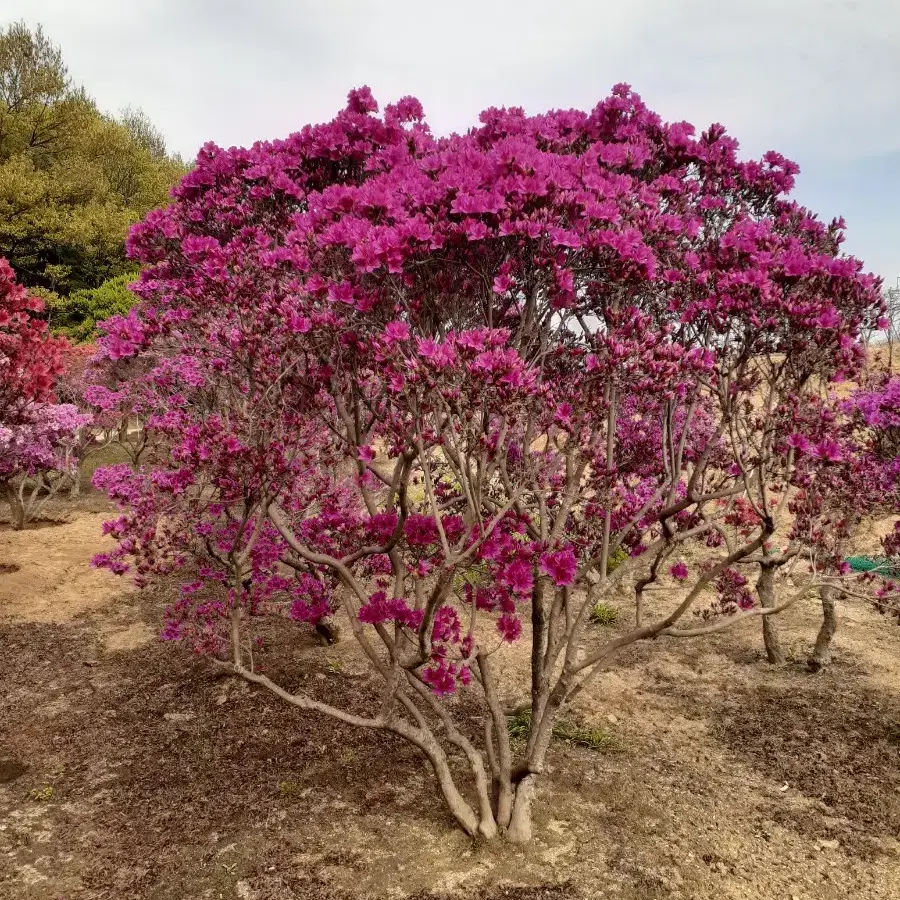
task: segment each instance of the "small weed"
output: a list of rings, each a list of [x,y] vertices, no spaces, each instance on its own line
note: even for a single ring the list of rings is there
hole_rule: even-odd
[[[424,487],[414,477],[407,488],[407,497],[408,503],[412,506],[419,506],[425,502],[426,496]]]
[[[354,751],[348,749],[343,752],[340,757],[341,763],[348,765],[352,763],[356,759],[356,755]]]
[[[514,741],[523,741],[527,738],[531,722],[531,709],[527,708],[507,717],[509,738]]]
[[[602,626],[608,626],[614,624],[618,619],[618,611],[607,603],[600,601],[593,608],[590,614],[590,621],[595,624]]]
[[[33,789],[30,793],[32,799],[39,802],[50,802],[54,797],[54,790],[52,786],[49,785],[45,785],[40,788]]]
[[[601,727],[579,727],[565,721],[560,721],[554,725],[553,736],[561,740],[599,752],[619,752],[623,749],[621,743],[617,736]]]
[[[343,674],[346,669],[344,662],[339,659],[337,660],[328,660],[326,663],[326,667],[331,674]]]
[[[286,780],[279,782],[278,786],[280,796],[287,798],[293,798],[299,796],[301,792],[301,787],[299,783],[292,780]]]
[[[553,724],[552,734],[554,738],[599,752],[618,752],[623,749],[619,738],[602,727],[581,727],[564,720],[559,720]],[[531,709],[527,708],[507,717],[509,734],[512,741],[523,741],[527,739],[531,722]]]
[[[628,552],[620,546],[610,557],[607,562],[607,574],[610,574],[628,558]]]
[[[811,649],[807,642],[800,640],[786,642],[786,646],[783,644],[786,661],[792,664],[806,666],[809,660]]]
[[[467,568],[463,573],[454,575],[454,589],[457,594],[463,595],[467,584],[474,589],[482,585],[487,580],[487,564],[483,562]]]

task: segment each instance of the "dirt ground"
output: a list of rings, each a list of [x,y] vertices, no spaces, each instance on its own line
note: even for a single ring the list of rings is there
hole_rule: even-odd
[[[169,589],[137,594],[122,580],[87,567],[90,556],[102,548],[103,503],[90,494],[68,509],[68,522],[15,533],[0,529],[0,896],[5,900],[192,900],[198,898],[356,900],[371,898],[554,900],[565,898],[740,900],[858,900],[900,898],[900,630],[858,604],[842,610],[834,664],[816,676],[803,665],[818,622],[813,604],[793,609],[780,622],[793,662],[779,669],[766,665],[756,624],[705,639],[657,641],[627,651],[580,699],[571,716],[610,729],[621,750],[601,753],[556,742],[536,802],[536,839],[524,849],[474,843],[454,828],[438,800],[428,768],[406,744],[299,711],[216,672],[211,664],[155,639]],[[265,666],[280,680],[354,709],[364,702],[368,684],[350,641],[324,647],[304,631],[281,629],[266,634]]]

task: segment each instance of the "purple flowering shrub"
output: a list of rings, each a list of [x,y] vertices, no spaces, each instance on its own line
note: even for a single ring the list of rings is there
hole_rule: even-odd
[[[143,265],[136,309],[105,323],[99,351],[107,363],[98,405],[141,410],[149,441],[139,466],[98,470],[96,481],[123,509],[107,527],[119,546],[97,562],[145,583],[165,573],[184,572],[182,592],[169,611],[164,633],[300,707],[401,736],[425,753],[452,816],[467,833],[524,842],[531,834],[531,804],[558,711],[590,682],[618,649],[641,639],[706,633],[784,608],[757,606],[738,567],[765,548],[809,458],[826,470],[836,455],[812,427],[799,439],[793,411],[806,408],[818,384],[858,374],[866,359],[860,336],[883,315],[878,281],[840,251],[842,222],[824,224],[787,197],[797,168],[778,154],[741,162],[735,141],[716,125],[699,135],[687,123],[665,124],[623,85],[593,109],[526,116],[521,109],[486,110],[479,126],[462,136],[433,137],[418,102],[407,97],[380,114],[368,89],[355,90],[335,120],[250,149],[204,148],[167,209],[152,212],[129,236],[129,253]],[[363,716],[278,686],[256,664],[253,619],[270,613],[302,623],[343,616],[368,660],[381,701]],[[505,712],[523,702],[493,662],[501,647],[528,644],[530,720],[522,747],[511,742]],[[631,601],[635,625],[602,639],[588,624],[596,603]],[[810,568],[803,591],[840,574],[828,559]],[[816,538],[799,528],[795,556],[811,561]],[[679,624],[711,591],[719,599],[691,625]],[[484,721],[478,737],[458,725],[460,707]],[[466,776],[450,769],[450,753],[464,758]],[[648,586],[671,587],[646,599]]]
[[[77,472],[82,432],[92,419],[72,404],[32,403],[19,412],[14,423],[8,426],[0,423],[0,484],[10,507],[13,528],[20,529],[37,517],[62,482],[55,476],[72,475]]]

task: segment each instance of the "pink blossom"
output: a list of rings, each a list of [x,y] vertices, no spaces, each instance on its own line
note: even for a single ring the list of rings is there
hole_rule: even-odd
[[[557,406],[554,415],[554,420],[556,424],[564,428],[571,426],[572,408],[571,404],[563,402]]]
[[[797,433],[792,433],[787,440],[788,446],[792,447],[803,453],[808,453],[811,447],[811,443],[804,435]]]
[[[437,543],[440,537],[434,517],[418,514],[408,516],[404,526],[404,531],[409,545],[421,547]]]
[[[493,291],[498,294],[502,294],[510,290],[514,283],[512,279],[507,275],[499,275],[493,279]]]
[[[835,329],[841,326],[842,321],[837,311],[834,307],[828,306],[817,316],[815,324],[820,328],[827,329]]]
[[[429,685],[437,696],[445,696],[454,693],[456,689],[456,681],[454,668],[444,660],[440,660],[435,664],[422,669],[422,680]]]
[[[347,101],[347,109],[352,112],[362,114],[373,113],[378,111],[378,105],[373,96],[371,90],[368,86],[363,86],[359,88],[351,90],[348,94]],[[407,108],[411,105],[407,100]]]
[[[409,324],[401,321],[396,321],[386,324],[384,331],[385,343],[393,343],[399,341],[404,341],[409,340],[410,334]]]
[[[547,575],[558,586],[569,586],[574,582],[577,566],[576,558],[572,547],[568,545],[557,552],[546,552],[541,555],[539,568],[542,573]]]
[[[523,560],[516,560],[501,569],[496,579],[517,594],[524,595],[531,592],[533,585],[533,578],[531,566]]]
[[[310,332],[312,328],[312,322],[310,318],[299,314],[290,308],[286,314],[286,322],[287,326],[292,332],[304,334]]]
[[[417,628],[422,619],[423,614],[421,610],[414,610],[401,598],[387,598],[384,592],[380,591],[372,595],[367,602],[360,607],[358,616],[360,621],[369,624],[378,624],[390,621],[405,625],[413,629]]]
[[[521,620],[518,618],[509,614],[504,614],[497,619],[496,627],[505,642],[513,643],[519,638],[522,628]]]
[[[819,458],[832,462],[837,462],[841,460],[843,456],[842,449],[839,443],[831,438],[825,438],[809,450],[810,455]]]

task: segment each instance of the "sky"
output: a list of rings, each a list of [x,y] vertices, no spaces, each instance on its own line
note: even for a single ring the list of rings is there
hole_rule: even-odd
[[[331,119],[351,88],[367,83],[382,105],[410,93],[421,100],[434,133],[466,130],[487,106],[523,106],[532,114],[552,108],[592,108],[616,82],[628,82],[667,121],[689,120],[700,128],[719,121],[739,140],[746,157],[774,148],[797,161],[802,169],[794,195],[825,219],[843,214],[848,226],[846,247],[893,287],[900,276],[900,2],[896,0],[453,0],[437,3],[415,0],[0,0],[0,24],[19,19],[42,26],[61,47],[72,76],[110,113],[130,105],[142,108],[164,134],[170,147],[190,159],[208,139],[226,147],[285,136],[308,123]]]

